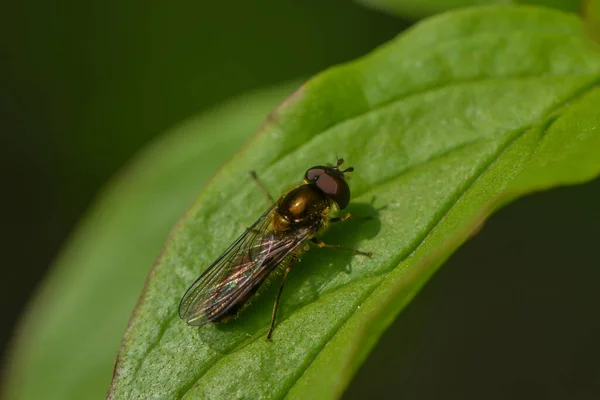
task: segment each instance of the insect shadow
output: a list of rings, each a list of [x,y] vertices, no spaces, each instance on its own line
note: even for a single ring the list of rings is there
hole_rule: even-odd
[[[280,324],[297,310],[313,302],[326,292],[329,284],[335,279],[342,285],[346,282],[351,282],[353,274],[352,264],[353,258],[361,258],[359,269],[372,269],[377,261],[377,253],[373,252],[372,258],[368,258],[343,249],[320,248],[308,241],[311,250],[304,253],[299,261],[294,264],[285,285],[282,295],[276,323]],[[277,271],[264,283],[250,302],[251,306],[246,305],[233,320],[211,324],[197,328],[200,340],[218,352],[230,352],[255,340],[264,340],[269,324],[274,300],[281,281],[281,271]],[[374,237],[379,233],[381,225],[379,213],[385,207],[376,209],[373,205],[374,199],[370,203],[362,202],[351,203],[346,210],[356,217],[370,217],[370,219],[353,219],[332,223],[324,233],[316,237],[328,244],[339,245],[364,251],[372,251],[364,241]],[[277,341],[285,332],[276,332],[273,340]]]

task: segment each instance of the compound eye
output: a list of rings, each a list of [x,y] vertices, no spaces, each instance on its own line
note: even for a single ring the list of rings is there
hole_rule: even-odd
[[[350,200],[350,190],[348,185],[342,176],[337,176],[324,173],[319,176],[316,182],[316,186],[337,204],[340,210],[346,208]]]
[[[311,182],[314,182],[318,180],[321,175],[325,174],[326,170],[326,167],[316,166],[318,167],[313,167],[308,170],[307,171],[305,175],[305,179]]]

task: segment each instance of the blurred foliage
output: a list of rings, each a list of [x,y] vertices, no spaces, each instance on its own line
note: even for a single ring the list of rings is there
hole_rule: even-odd
[[[411,0],[356,0],[367,6],[400,16],[413,19],[418,19],[446,11],[461,8],[474,6],[497,5],[536,5],[554,8],[564,11],[573,12],[581,11],[580,10],[584,0],[423,0],[419,1]]]
[[[15,342],[14,357],[7,389],[9,399],[87,399],[104,397],[110,381],[116,352],[131,313],[149,271],[171,229],[193,200],[199,189],[257,128],[270,110],[298,85],[288,84],[245,96],[215,108],[173,129],[146,149],[106,188],[71,239],[69,245],[58,260],[21,329],[22,333]]]
[[[4,15],[3,40],[9,42],[20,36],[20,45],[5,45],[9,52],[4,68],[11,74],[11,85],[24,84],[27,91],[22,91],[21,96],[44,110],[57,154],[55,160],[62,163],[64,176],[74,164],[94,181],[94,186],[128,158],[146,140],[205,107],[247,90],[313,73],[333,64],[358,56],[399,31],[403,25],[380,14],[366,12],[355,6],[318,1],[291,4],[265,0],[251,3],[237,2],[233,11],[230,3],[213,2],[208,5],[190,1],[167,7],[161,2],[83,2],[61,3],[36,2],[34,7],[26,2],[12,3]]]
[[[98,189],[131,155],[151,138],[207,107],[250,90],[313,74],[331,65],[357,57],[398,33],[407,24],[385,15],[363,9],[356,4],[317,0],[285,3],[273,0],[231,3],[186,1],[168,6],[158,1],[136,2],[109,1],[73,2],[39,2],[29,1],[7,3],[0,14],[0,44],[4,51],[0,72],[8,131],[4,133],[10,143],[3,148],[15,165],[17,184],[25,179],[40,179],[43,186],[34,196],[44,195],[44,202],[31,202],[31,208],[46,208],[48,212],[38,214],[38,223],[54,225],[39,239],[54,242],[54,232],[64,235]]]

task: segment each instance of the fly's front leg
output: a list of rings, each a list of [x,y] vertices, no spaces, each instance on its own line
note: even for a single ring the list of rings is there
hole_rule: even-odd
[[[274,199],[273,198],[268,191],[261,181],[259,179],[255,171],[250,171],[250,174],[252,178],[257,184],[263,192],[264,193],[269,204],[270,205],[274,203]]]
[[[330,218],[330,222],[334,223],[335,222],[340,222],[345,221],[349,219],[362,220],[370,220],[374,219],[370,216],[366,216],[362,217],[358,216],[355,216],[350,213],[346,213],[338,217]]]
[[[370,252],[366,252],[351,248],[339,245],[333,245],[327,244],[318,239],[312,237],[311,241],[316,245],[319,247],[323,248],[324,247],[337,249],[351,251],[356,254],[364,256],[371,258],[372,257],[372,253]]]

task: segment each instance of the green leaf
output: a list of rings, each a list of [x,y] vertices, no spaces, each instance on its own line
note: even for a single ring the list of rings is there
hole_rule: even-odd
[[[200,188],[258,127],[261,121],[275,105],[291,92],[295,85],[288,84],[242,97],[206,112],[174,129],[140,154],[106,189],[73,236],[57,261],[52,273],[22,324],[15,342],[6,384],[7,399],[88,399],[104,397],[111,378],[116,353],[128,320],[144,283],[144,279],[174,224],[192,203]]]
[[[260,133],[212,180],[176,228],[150,276],[123,342],[109,395],[118,398],[330,398],[339,396],[379,336],[447,257],[501,204],[531,191],[589,180],[600,173],[600,85],[600,49],[588,39],[580,19],[553,10],[495,6],[450,13],[423,22],[363,59],[327,71],[312,79],[277,109]],[[311,249],[293,269],[285,287],[272,344],[264,342],[278,279],[233,322],[191,328],[177,317],[178,302],[189,285],[266,207],[261,191],[248,177],[248,171],[254,168],[272,193],[279,193],[299,182],[308,166],[334,161],[337,153],[356,169],[350,182],[354,198],[347,211],[376,217],[373,221],[350,221],[333,227],[323,236],[323,241],[374,251],[373,259],[355,257],[329,249]]]
[[[370,7],[389,13],[413,19],[417,19],[454,9],[476,6],[508,4],[525,4],[538,5],[555,8],[563,11],[578,12],[584,2],[583,0],[357,0],[358,2]]]

